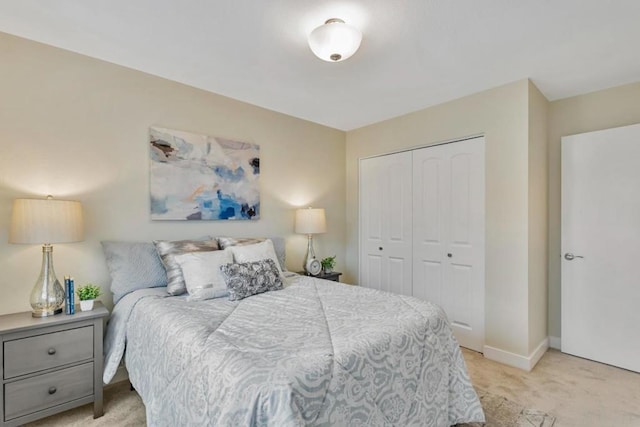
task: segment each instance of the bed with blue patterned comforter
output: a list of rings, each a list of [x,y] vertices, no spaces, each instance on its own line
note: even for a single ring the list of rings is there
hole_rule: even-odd
[[[126,345],[125,361],[131,381],[145,403],[148,426],[448,426],[464,422],[483,422],[484,416],[478,398],[470,382],[460,350],[443,311],[436,305],[415,298],[300,276],[294,284],[282,290],[253,296],[240,301],[229,301],[225,298],[194,302],[178,297],[166,297],[157,290],[137,291],[124,298],[115,307],[105,343],[107,354],[104,380],[109,383]]]

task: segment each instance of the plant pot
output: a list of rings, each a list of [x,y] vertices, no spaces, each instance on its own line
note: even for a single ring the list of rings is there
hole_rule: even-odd
[[[80,302],[80,306],[82,311],[89,311],[93,310],[94,300],[83,300],[81,301]]]

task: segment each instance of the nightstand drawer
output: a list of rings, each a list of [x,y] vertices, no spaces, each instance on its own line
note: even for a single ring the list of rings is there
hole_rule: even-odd
[[[14,382],[5,384],[5,421],[88,396],[93,395],[93,362],[85,364]]]
[[[34,372],[84,360],[93,358],[93,326],[88,326],[80,328],[73,329],[4,342],[4,378],[7,379]]]

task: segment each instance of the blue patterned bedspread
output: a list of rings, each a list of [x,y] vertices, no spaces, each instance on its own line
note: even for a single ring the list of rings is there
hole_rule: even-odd
[[[232,302],[225,299],[189,302],[182,298],[163,298],[147,295],[141,298],[130,298],[126,309],[120,310],[120,331],[126,335],[126,364],[131,381],[145,403],[148,426],[220,425],[226,426],[448,426],[463,422],[483,422],[484,417],[480,403],[469,379],[461,352],[443,312],[438,306],[415,298],[300,276],[296,284],[279,291],[271,292]],[[112,356],[107,362],[107,371],[119,358]],[[118,342],[117,332],[110,338]],[[120,348],[111,342],[111,348]]]

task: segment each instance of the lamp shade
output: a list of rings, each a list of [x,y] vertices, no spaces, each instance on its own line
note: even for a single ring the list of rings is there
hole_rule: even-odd
[[[307,208],[303,209],[297,209],[295,217],[295,232],[302,234],[317,234],[326,232],[326,225],[325,210],[321,208]]]
[[[362,37],[362,33],[356,28],[347,24],[340,19],[334,18],[328,20],[322,25],[314,29],[308,36],[308,41],[310,48],[316,56],[325,61],[332,62],[338,62],[349,58],[357,51],[361,43]]]
[[[55,200],[50,197],[46,199],[14,199],[9,239],[9,243],[30,244],[45,244],[83,241],[83,220],[81,203],[77,201]]]

